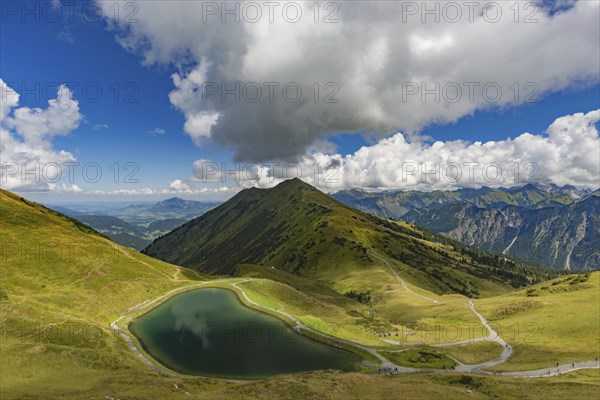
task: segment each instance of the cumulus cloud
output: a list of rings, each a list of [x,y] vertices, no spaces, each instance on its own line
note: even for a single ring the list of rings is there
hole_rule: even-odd
[[[26,141],[31,143],[44,141],[55,136],[68,135],[79,126],[82,116],[79,111],[78,102],[72,98],[71,90],[63,84],[58,89],[56,98],[48,101],[48,107],[44,109],[38,108],[21,107],[14,109],[12,117],[8,116],[3,119],[3,123],[9,128],[11,128]]]
[[[18,105],[19,99],[19,94],[11,88],[0,78],[0,101],[2,106],[0,108],[0,122],[10,113],[12,109]]]
[[[67,193],[82,193],[83,191],[79,186],[75,184],[70,184],[62,183],[58,184],[50,183],[49,184],[50,191],[54,192]]]
[[[356,188],[379,190],[391,189],[432,190],[450,190],[463,187],[500,186],[509,187],[522,185],[529,182],[552,183],[559,185],[569,184],[596,189],[600,186],[600,139],[596,125],[600,120],[600,109],[585,113],[578,113],[561,117],[555,120],[543,134],[524,133],[513,139],[483,142],[470,142],[461,140],[426,142],[409,141],[403,133],[398,133],[371,146],[365,146],[354,153],[346,155],[317,153],[304,157],[300,162],[272,164],[239,163],[234,165],[225,165],[198,159],[194,164],[194,178],[199,181],[208,182],[212,181],[235,182],[244,187],[271,187],[286,179],[298,177],[326,191]]]
[[[176,179],[170,183],[169,187],[171,190],[178,191],[185,191],[190,189],[189,185],[188,185],[181,180],[180,179]]]
[[[501,18],[493,23],[495,9],[486,13],[483,2],[472,10],[461,5],[461,17],[453,23],[448,16],[435,23],[434,16],[423,16],[424,2],[414,2],[418,9],[414,15],[407,12],[405,2],[335,2],[338,9],[321,9],[316,24],[313,3],[293,2],[301,8],[301,19],[293,24],[281,5],[271,13],[259,2],[262,13],[257,22],[241,11],[240,21],[223,13],[224,3],[211,3],[219,8],[213,15],[207,12],[206,2],[140,2],[135,24],[112,25],[122,46],[141,55],[145,64],[168,64],[177,69],[170,101],[186,118],[184,129],[198,146],[210,139],[233,150],[237,161],[300,160],[314,144],[332,134],[348,132],[363,132],[387,137],[400,130],[408,137],[431,123],[449,123],[483,108],[511,106],[577,85],[589,85],[599,81],[600,59],[598,43],[600,4],[592,1],[562,1],[551,7],[539,7],[531,17],[531,9],[521,9],[516,23],[513,2],[494,2],[501,7]],[[428,7],[443,7],[445,2],[429,2]],[[329,14],[337,23],[323,23]],[[234,2],[229,7],[243,7],[243,2]],[[299,87],[303,91],[299,99],[294,94]],[[538,22],[525,23],[527,15]],[[100,7],[110,7],[108,2],[99,2]],[[255,100],[260,88],[262,95]]]
[[[69,152],[62,150],[55,150],[52,145],[52,139],[57,136],[63,136],[68,135],[79,126],[83,116],[79,111],[78,102],[72,98],[70,90],[65,86],[60,86],[57,91],[57,98],[48,101],[48,108],[40,108],[18,107],[18,95],[0,79],[0,88],[3,94],[2,101],[2,110],[0,122],[0,151],[2,155],[1,173],[2,187],[9,190],[30,191],[64,191],[76,192],[82,190],[77,186],[58,182],[61,177],[63,164],[75,161],[75,157]]]

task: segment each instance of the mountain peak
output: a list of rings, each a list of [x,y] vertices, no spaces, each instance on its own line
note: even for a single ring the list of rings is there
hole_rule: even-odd
[[[301,193],[309,191],[312,192],[320,192],[316,188],[298,178],[291,178],[283,181],[272,187],[268,188],[249,187],[241,191],[232,198],[245,198],[248,196],[254,196],[267,197],[271,195],[275,195],[277,193],[285,193],[289,191]]]
[[[287,179],[279,183],[275,186],[267,189],[262,189],[265,194],[281,192],[291,190],[291,191],[304,192],[310,191],[311,192],[319,192],[317,188],[305,182],[299,178],[290,178],[292,179]],[[255,187],[250,189],[256,189]]]
[[[185,201],[184,199],[177,197],[173,197],[161,201],[158,203],[166,203],[181,202]]]
[[[316,190],[314,187],[300,179],[301,178],[291,178],[293,179],[289,179],[285,180],[277,185],[276,188],[279,187],[283,188],[288,187],[296,187],[314,190]]]
[[[155,212],[174,211],[183,209],[192,204],[197,202],[187,200],[177,197],[173,197],[158,202],[149,209],[150,211]]]
[[[509,192],[520,192],[529,190],[534,191],[546,191],[540,184],[536,183],[531,183],[531,182],[521,186],[516,186],[508,189]]]

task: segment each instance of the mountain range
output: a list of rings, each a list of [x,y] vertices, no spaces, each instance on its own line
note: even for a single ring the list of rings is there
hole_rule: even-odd
[[[528,184],[517,188],[498,188],[462,189],[455,191],[444,191],[422,192],[417,191],[372,193],[359,190],[341,191],[333,195],[339,201],[366,212],[390,218],[406,220],[434,232],[440,233],[469,245],[477,246],[498,254],[507,255],[542,264],[556,269],[577,270],[597,269],[600,264],[600,190],[579,189],[569,185],[562,186],[533,184]]]

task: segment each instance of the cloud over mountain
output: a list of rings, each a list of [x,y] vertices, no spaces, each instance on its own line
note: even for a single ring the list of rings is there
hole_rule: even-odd
[[[318,142],[333,134],[348,132],[365,132],[387,137],[399,131],[411,134],[432,123],[448,123],[481,109],[519,104],[572,86],[593,84],[599,81],[600,57],[597,43],[600,7],[596,1],[579,1],[551,11],[542,7],[514,10],[513,2],[495,2],[494,8],[479,6],[450,9],[442,2],[429,2],[433,13],[427,15],[424,2],[337,2],[327,8],[320,2],[318,15],[312,2],[295,2],[286,8],[281,4],[271,10],[259,1],[253,10],[243,2],[138,2],[137,23],[111,22],[123,47],[140,54],[146,64],[166,64],[175,70],[170,101],[186,118],[184,129],[198,146],[210,140],[233,150],[237,161],[299,160]],[[100,7],[111,7],[108,2],[99,2]],[[410,3],[418,9],[407,9]]]
[[[194,164],[192,180],[204,182],[218,181],[232,183],[236,181],[242,186],[272,187],[284,179],[298,177],[322,189],[330,191],[355,188],[372,189],[385,189],[446,190],[464,187],[499,186],[509,187],[522,185],[527,182],[554,183],[558,185],[568,184],[595,189],[600,185],[600,140],[597,125],[600,120],[600,109],[585,113],[578,113],[557,118],[543,134],[524,133],[516,137],[498,141],[470,142],[461,140],[428,142],[411,141],[401,132],[370,146],[365,146],[354,153],[346,155],[317,153],[305,156],[298,163],[241,163],[235,166],[215,163],[208,160],[197,160]]]

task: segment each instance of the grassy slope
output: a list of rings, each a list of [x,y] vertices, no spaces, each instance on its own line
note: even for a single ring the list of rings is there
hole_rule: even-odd
[[[179,286],[192,283],[191,277],[200,280],[200,276],[119,246],[74,220],[68,218],[2,190],[0,196],[0,239],[2,251],[0,274],[0,319],[2,327],[0,366],[0,397],[7,398],[38,394],[54,398],[86,392],[107,395],[115,383],[130,382],[140,386],[140,394],[171,388],[170,378],[159,378],[133,356],[123,341],[115,337],[108,329],[108,324],[129,307]]]
[[[361,322],[369,313],[368,306],[346,297],[319,283],[274,269],[249,265],[242,265],[236,272],[236,276],[264,278],[240,284],[251,299],[264,305],[284,311],[297,317],[302,323],[318,331],[363,344],[376,345],[386,345],[383,341],[373,334],[369,333]],[[377,323],[385,326],[384,320],[378,319]]]
[[[408,400],[437,399],[493,399],[512,400],[553,399],[551,400],[591,399],[597,398],[599,373],[595,371],[585,371],[562,377],[519,380],[515,385],[515,380],[499,377],[470,376],[456,373],[434,374],[423,373],[392,376],[370,376],[358,374],[324,373],[309,373],[266,380],[233,388],[207,393],[198,398],[214,400],[222,399],[231,400],[255,398],[274,399],[307,399],[311,400],[336,399],[342,400],[365,399],[404,399]],[[473,392],[468,395],[467,390]]]
[[[384,339],[402,343],[418,343],[422,342],[430,344],[469,339],[469,327],[478,327],[477,336],[483,336],[480,322],[469,309],[467,299],[460,295],[437,296],[424,290],[419,292],[439,299],[440,304],[434,304],[406,292],[394,280],[382,287],[382,294],[373,294],[370,304],[362,304],[338,293],[321,283],[267,267],[248,265],[241,265],[236,271],[236,276],[264,278],[241,284],[253,300],[287,312],[297,316],[303,323],[316,329],[320,327],[342,338],[365,344],[380,346],[387,346],[380,334],[392,334]],[[461,330],[457,337],[447,326],[459,326]]]
[[[389,360],[398,365],[409,367],[436,369],[449,369],[456,366],[456,362],[438,350],[434,349],[416,347],[400,351],[392,352],[382,352],[383,355]]]
[[[500,356],[503,350],[502,346],[495,342],[485,341],[481,341],[479,342],[475,342],[468,344],[460,345],[438,348],[441,352],[454,358],[464,364],[476,364],[485,362]]]
[[[600,303],[600,272],[593,272],[586,281],[585,275],[571,275],[540,284],[526,290],[520,290],[510,294],[476,301],[477,308],[499,331],[503,338],[514,347],[514,354],[507,362],[495,368],[504,371],[542,368],[550,366],[557,362],[561,364],[570,362],[594,359],[600,356],[600,313],[598,307]]]

